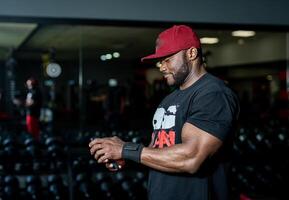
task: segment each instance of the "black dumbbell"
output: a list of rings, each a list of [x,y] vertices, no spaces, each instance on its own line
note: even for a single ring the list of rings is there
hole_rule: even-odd
[[[25,153],[27,157],[29,160],[33,160],[39,158],[40,154],[39,155],[40,151],[39,148],[37,147],[39,147],[36,142],[34,138],[29,138],[25,139],[24,143]]]
[[[121,187],[124,193],[122,194],[124,194],[124,198],[126,199],[130,199],[132,200],[136,199],[136,195],[135,194],[136,188],[133,186],[135,186],[133,182],[129,180],[124,180],[123,182],[122,180]]]
[[[30,175],[26,177],[26,188],[25,186],[26,194],[26,198],[33,200],[43,199],[42,198],[42,192],[41,194],[42,188],[42,183],[40,178],[36,176],[32,175]]]
[[[78,198],[76,199],[93,199],[95,195],[94,194],[92,187],[92,183],[91,183],[90,179],[88,179],[86,175],[82,173],[78,174],[77,174],[75,179],[76,187],[76,195]]]
[[[100,184],[101,195],[103,196],[103,199],[109,199],[114,200],[116,195],[114,193],[115,190],[114,189],[112,182],[108,181],[104,181],[101,183]]]
[[[19,187],[19,183],[18,179],[15,176],[9,175],[4,178],[3,191],[3,199],[11,200],[15,199],[19,199],[19,191],[20,193]]]
[[[95,174],[93,174],[93,180],[94,180],[96,184],[100,184],[102,182],[111,182],[112,180],[110,176],[109,177],[109,173],[105,172],[99,172]]]
[[[58,160],[63,158],[64,154],[64,148],[60,140],[56,138],[50,137],[45,140],[45,144],[47,148],[47,155],[50,159],[54,160]]]
[[[49,195],[50,195],[50,199],[60,200],[63,199],[68,199],[67,190],[67,189],[64,185],[61,177],[57,175],[49,175],[47,179]]]
[[[16,143],[14,139],[10,137],[9,137],[5,139],[4,139],[2,144],[3,148],[3,155],[5,160],[14,161],[15,161],[17,157],[18,158],[19,153],[16,147]]]
[[[72,161],[72,167],[73,173],[79,173],[87,170],[86,164],[84,160],[84,159],[79,157],[79,158],[76,159]]]
[[[142,138],[140,136],[136,136],[132,138],[132,142],[135,143],[142,143]]]

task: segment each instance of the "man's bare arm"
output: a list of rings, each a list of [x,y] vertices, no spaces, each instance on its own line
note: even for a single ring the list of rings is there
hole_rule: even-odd
[[[195,173],[206,159],[215,153],[220,147],[222,145],[222,141],[210,134],[204,131],[189,123],[186,123],[183,128],[182,133],[182,143],[173,146],[160,149],[153,148],[149,147],[143,149],[141,156],[141,163],[157,170],[168,172],[178,172]]]

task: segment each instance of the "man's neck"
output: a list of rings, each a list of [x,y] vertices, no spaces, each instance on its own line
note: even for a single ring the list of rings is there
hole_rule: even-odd
[[[198,80],[205,74],[207,73],[204,67],[204,64],[199,65],[201,66],[193,67],[193,69],[190,73],[185,80],[183,84],[179,87],[181,91],[182,90],[183,90],[191,86],[192,85]]]

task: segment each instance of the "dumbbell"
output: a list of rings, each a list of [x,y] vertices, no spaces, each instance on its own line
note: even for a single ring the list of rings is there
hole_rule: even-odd
[[[62,169],[57,166],[58,161],[60,161],[64,160],[64,156],[63,147],[60,140],[54,137],[49,137],[47,138],[46,138],[45,142],[44,142],[46,150],[45,151],[47,157],[49,161],[49,170],[53,172],[56,172]]]
[[[24,174],[31,173],[33,169],[32,167],[32,163],[31,163],[21,160],[17,161],[16,161],[14,165],[14,172],[18,173],[19,174]]]
[[[276,141],[275,144],[277,145],[278,149],[278,150],[280,153],[285,152],[287,152],[289,147],[289,139],[287,131],[285,128],[281,128],[279,132],[275,137],[276,137]],[[288,158],[287,159],[288,161]]]
[[[2,144],[4,152],[3,152],[5,160],[13,161],[17,159],[15,158],[18,158],[18,151],[16,147],[16,143],[14,139],[10,137],[9,137],[5,139],[4,139]]]
[[[246,146],[247,136],[248,134],[247,129],[243,128],[240,128],[236,138],[235,139],[234,146],[235,154],[242,156],[246,153]]]
[[[138,171],[137,171],[135,175],[135,176],[139,181],[143,181],[144,180],[146,175],[145,174],[144,172]]]
[[[47,151],[48,154],[51,158],[56,159],[60,157],[61,157],[62,153],[62,150],[60,146],[56,145],[50,145],[52,146],[48,146]]]
[[[84,161],[83,158],[79,157],[72,161],[72,167],[73,173],[79,173],[85,171],[86,171],[86,166]]]
[[[99,165],[97,165],[97,161],[95,159],[91,158],[88,160],[88,166],[91,171],[93,171],[97,170]]]
[[[24,143],[25,153],[27,157],[29,160],[33,160],[39,158],[39,154],[40,152],[37,144],[34,138],[29,138],[25,139]]]
[[[114,178],[116,183],[115,186],[116,186],[113,190],[116,194],[122,198],[120,199],[135,199],[135,195],[134,191],[136,188],[134,187],[135,183],[132,180],[128,173],[124,171],[120,171],[114,174],[113,175]]]
[[[64,155],[63,146],[59,140],[53,137],[50,137],[45,140],[45,144],[47,149],[46,152],[47,150],[47,156],[53,160],[57,160],[63,158]]]
[[[124,180],[123,182],[122,180],[121,187],[124,193],[124,197],[125,199],[129,199],[133,200],[136,199],[135,191],[136,191],[135,185],[134,185],[132,181],[128,180]]]
[[[42,199],[41,188],[42,190],[42,183],[39,177],[32,175],[30,175],[26,177],[26,185],[25,189],[26,193],[26,198],[28,199],[35,200]]]
[[[146,180],[144,172],[139,171],[134,175],[133,182],[133,183],[136,187],[137,192],[135,193],[140,194],[142,194],[137,196],[141,196],[146,195],[146,188],[145,184]]]
[[[67,193],[67,189],[64,185],[61,177],[57,175],[49,175],[47,179],[48,186],[48,190],[50,197],[50,199],[60,200],[63,199],[63,200],[68,199]]]
[[[118,183],[123,182],[123,181],[128,179],[129,178],[126,172],[122,171],[118,172],[115,174],[115,179]]]
[[[115,190],[114,189],[112,182],[108,181],[104,181],[100,183],[100,186],[101,194],[103,197],[103,199],[108,199],[113,200],[117,199],[115,197],[116,195],[114,193]]]
[[[107,172],[99,172],[93,174],[92,181],[93,185],[97,185],[97,190],[93,189],[95,190],[95,194],[97,195],[98,199],[111,199],[113,200],[115,195],[114,194],[118,192],[113,190],[115,189],[113,186],[113,181],[111,178],[110,174]]]
[[[76,195],[78,198],[76,199],[93,199],[94,195],[94,193],[92,189],[92,184],[90,180],[89,180],[85,174],[81,173],[79,174],[77,174],[75,179],[76,187]]]
[[[134,136],[135,136],[135,132],[131,130],[132,131],[130,131],[126,134],[124,134],[124,139],[127,141],[131,141]]]
[[[19,199],[19,183],[18,179],[15,176],[9,175],[4,178],[3,191],[3,199],[11,200],[18,199]]]
[[[93,174],[93,180],[94,180],[96,184],[100,184],[102,182],[110,182],[112,181],[111,178],[107,172],[99,172],[95,174]]]
[[[259,173],[259,169],[257,165],[254,165],[246,164],[243,169],[243,174],[246,179],[248,184],[246,186],[247,191],[251,193],[256,193],[258,189],[258,182],[255,175]]]

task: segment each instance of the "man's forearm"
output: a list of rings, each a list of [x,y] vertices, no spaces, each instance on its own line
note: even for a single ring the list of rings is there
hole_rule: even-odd
[[[141,163],[147,166],[155,169],[158,170],[166,172],[182,172],[193,173],[197,170],[196,153],[197,155],[196,149],[190,149],[190,151],[188,151],[187,147],[183,144],[178,144],[171,147],[168,147],[160,149],[152,148],[148,147],[143,149],[141,156]]]

